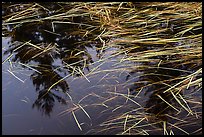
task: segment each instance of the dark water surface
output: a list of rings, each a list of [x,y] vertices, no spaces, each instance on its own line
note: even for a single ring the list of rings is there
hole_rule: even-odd
[[[134,109],[139,108],[133,102],[128,102],[130,105],[120,110],[113,113],[113,109],[127,101],[125,98],[120,98],[114,101],[105,103],[107,107],[100,104],[108,98],[111,98],[112,94],[107,94],[110,92],[127,93],[138,87],[132,83],[139,80],[134,78],[132,79],[128,77],[139,75],[132,72],[128,73],[128,70],[120,71],[106,71],[108,70],[116,68],[121,65],[115,65],[123,56],[116,56],[110,59],[103,64],[97,63],[89,66],[90,70],[99,65],[100,71],[96,71],[96,73],[86,77],[87,79],[82,76],[71,76],[65,79],[66,84],[68,85],[68,89],[62,92],[63,86],[53,89],[48,96],[41,98],[41,91],[51,86],[54,83],[48,84],[51,77],[47,76],[42,80],[39,76],[37,81],[41,81],[40,85],[36,84],[31,76],[37,72],[19,64],[19,62],[13,62],[12,59],[19,53],[17,52],[7,61],[2,64],[2,119],[3,129],[2,127],[3,134],[45,134],[65,134],[69,135],[74,134],[92,134],[91,131],[97,129],[97,126],[114,115],[118,115],[122,113],[126,110],[132,110],[131,103]],[[152,88],[143,90],[145,91],[140,93],[140,97],[134,99],[143,106],[149,107],[156,106],[146,112],[151,113],[157,113],[167,106],[166,104],[161,102],[154,94],[148,92]],[[81,131],[77,125],[72,113],[69,110],[75,107],[78,104],[82,105],[91,118],[90,120],[82,109],[74,111],[77,118],[80,123],[83,130]],[[3,51],[2,61],[6,59],[9,55],[3,53],[10,48],[8,48],[11,43],[11,37],[3,37],[2,42],[3,48],[2,53]],[[97,62],[98,58],[95,46],[92,48],[87,48],[87,52],[91,55],[93,62]],[[103,55],[104,59],[110,57],[114,51],[117,51],[117,48],[109,48]],[[113,134],[117,133],[117,129],[113,131],[95,133],[98,134]],[[187,128],[188,131],[193,131],[198,130],[199,126],[192,125],[190,129]],[[61,60],[56,58],[52,65],[61,65]],[[182,134],[183,133],[179,130],[174,129],[174,133]],[[125,62],[128,64],[122,64],[122,67],[131,65],[131,62]],[[58,74],[62,77],[68,76],[59,71]],[[169,110],[164,113],[177,113],[173,110]],[[162,134],[156,130],[151,134]],[[186,114],[180,114],[181,117],[187,115]],[[13,72],[14,76],[9,72]],[[92,105],[97,103],[100,105]],[[37,63],[30,61],[34,64]],[[164,98],[167,95],[163,95]],[[143,108],[141,112],[144,112]],[[88,73],[87,69],[85,72]]]
[[[91,118],[90,120],[81,109],[75,114],[80,122],[85,124],[82,125],[83,131],[80,131],[73,117],[70,113],[62,116],[58,115],[67,109],[73,107],[72,102],[76,103],[85,96],[91,93],[94,93],[98,95],[103,94],[107,90],[112,90],[111,86],[106,86],[106,84],[115,85],[126,81],[124,76],[128,74],[121,74],[121,80],[115,76],[120,75],[117,72],[109,73],[109,77],[115,77],[117,78],[110,78],[109,80],[101,79],[107,74],[106,72],[102,73],[95,74],[91,77],[87,77],[90,81],[89,83],[84,77],[75,77],[73,80],[73,77],[67,78],[66,81],[69,85],[68,93],[72,98],[71,102],[70,97],[65,94],[58,91],[53,91],[54,95],[59,95],[57,96],[62,97],[65,102],[63,103],[53,96],[52,96],[46,100],[41,104],[35,103],[39,98],[39,92],[33,84],[33,80],[30,77],[35,71],[23,67],[17,63],[13,62],[10,65],[9,60],[2,65],[2,81],[3,85],[2,90],[2,106],[3,134],[83,134],[94,126],[105,120],[105,117],[101,115],[99,119],[100,112],[104,110],[105,107],[101,106],[88,108],[87,111]],[[2,40],[3,50],[1,51],[7,50],[12,39],[8,37],[3,37]],[[100,66],[101,70],[109,70],[114,63],[110,61]],[[96,97],[92,97],[83,100],[89,104],[95,103],[100,100]],[[92,56],[94,61],[97,59],[96,54],[98,53],[93,49],[88,47],[88,53]],[[107,55],[104,55],[104,57],[108,57],[110,53],[116,49],[108,49]],[[4,55],[6,56],[2,56],[2,60],[5,60],[8,56]],[[60,60],[56,60],[55,64],[60,64]],[[14,77],[8,70],[12,71],[15,75]],[[39,87],[43,88],[43,84]],[[43,82],[46,83],[46,78]],[[47,104],[47,107],[46,104],[48,102],[52,102]],[[119,88],[122,90],[122,87]]]

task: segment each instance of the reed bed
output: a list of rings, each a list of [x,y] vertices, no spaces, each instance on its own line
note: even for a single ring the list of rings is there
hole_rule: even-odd
[[[55,2],[56,9],[50,9],[43,3],[35,3],[15,4],[6,8],[12,10],[12,7],[21,6],[20,10],[2,17],[3,21],[2,26],[3,31],[7,29],[9,25],[13,25],[13,29],[23,24],[30,23],[39,24],[47,22],[52,26],[49,32],[55,35],[61,35],[57,29],[56,24],[67,24],[75,26],[71,34],[76,34],[87,39],[83,41],[75,43],[75,45],[79,44],[84,45],[97,41],[101,44],[98,48],[100,59],[94,62],[82,61],[86,52],[79,49],[76,53],[72,52],[72,58],[78,58],[79,62],[70,64],[66,63],[65,57],[64,62],[58,69],[72,69],[71,75],[78,74],[89,82],[91,78],[100,73],[104,73],[103,79],[108,79],[107,77],[113,73],[120,73],[124,72],[128,74],[126,82],[120,85],[126,90],[118,91],[110,88],[118,85],[102,85],[108,89],[104,94],[109,94],[101,99],[102,103],[85,105],[75,104],[74,108],[65,110],[62,114],[71,112],[80,130],[82,129],[74,110],[82,110],[90,120],[91,117],[83,107],[90,107],[99,105],[107,108],[104,112],[110,113],[110,118],[95,129],[87,133],[102,134],[106,133],[111,134],[145,135],[158,134],[171,135],[176,134],[201,134],[201,128],[190,132],[187,127],[202,124],[200,120],[202,116],[202,101],[197,94],[201,94],[202,88],[202,3],[198,2],[132,2]],[[32,52],[37,52],[30,59],[36,58],[47,52],[60,51],[59,47],[50,43],[46,46],[41,44],[37,45],[27,41],[15,50],[28,44]],[[105,70],[99,69],[102,64],[113,61],[112,68]],[[49,91],[56,85],[68,77],[63,77],[50,86]],[[118,48],[113,53],[103,56],[109,48]],[[109,106],[107,102],[117,102],[122,99],[122,104],[115,104],[115,106]],[[86,73],[83,72],[87,66],[90,66],[90,71]],[[82,62],[82,67],[76,67],[75,64]],[[7,31],[3,34],[8,36],[11,32]],[[149,105],[144,106],[144,102]],[[147,98],[144,96],[150,94]],[[2,64],[8,60],[7,58]],[[85,100],[87,96],[82,99]]]

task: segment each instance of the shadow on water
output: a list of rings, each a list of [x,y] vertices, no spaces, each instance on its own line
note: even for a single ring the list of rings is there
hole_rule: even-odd
[[[185,116],[190,114],[185,110],[181,111],[183,109],[181,105],[186,103],[185,101],[180,104],[171,93],[172,92],[175,94],[173,95],[179,94],[183,96],[190,94],[191,92],[201,92],[202,89],[199,89],[199,87],[195,86],[190,87],[187,91],[186,87],[182,88],[183,85],[190,81],[185,81],[179,85],[179,88],[175,91],[167,92],[163,93],[173,85],[174,85],[180,82],[180,78],[187,75],[192,74],[195,70],[199,69],[199,65],[197,61],[186,64],[180,63],[176,64],[167,60],[173,60],[176,56],[167,56],[163,55],[161,56],[157,56],[156,58],[170,63],[159,64],[161,66],[157,66],[158,62],[150,63],[152,62],[142,62],[143,66],[148,66],[148,70],[146,67],[137,69],[133,69],[126,78],[126,80],[130,80],[136,76],[140,75],[138,79],[133,83],[130,88],[131,95],[137,95],[139,90],[147,98],[144,104],[144,110],[147,115],[147,118],[149,122],[165,121],[166,122],[177,125],[182,118],[183,120]],[[187,130],[193,132],[200,128],[195,122],[199,123],[198,119],[194,116],[187,118],[188,116],[184,119],[189,122],[191,121],[191,129],[187,125],[185,128],[185,122],[179,124],[182,128]],[[163,123],[156,125],[162,129],[163,127]],[[174,130],[178,133],[183,134],[182,132],[175,128]],[[188,102],[191,107],[193,108],[195,104]],[[201,75],[198,75],[197,78],[201,78]],[[130,51],[133,53],[136,51]],[[155,57],[151,58],[155,60]],[[187,71],[181,71],[185,69]],[[197,96],[201,96],[197,93]],[[196,112],[196,109],[192,111]],[[152,132],[155,134],[155,131]],[[149,49],[144,49],[147,50]]]

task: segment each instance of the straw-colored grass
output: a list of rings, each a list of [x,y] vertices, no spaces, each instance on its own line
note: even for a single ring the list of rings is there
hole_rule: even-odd
[[[68,77],[78,74],[89,82],[91,78],[98,74],[104,74],[97,84],[104,80],[113,79],[112,73],[128,73],[127,81],[119,85],[127,89],[128,92],[121,91],[117,91],[116,85],[102,85],[105,87],[115,87],[115,91],[106,91],[107,97],[97,104],[107,108],[102,114],[111,110],[114,114],[110,114],[110,118],[99,126],[95,134],[106,133],[136,135],[150,135],[156,133],[167,135],[172,135],[176,134],[175,130],[179,130],[183,134],[200,134],[200,129],[191,133],[184,128],[192,125],[196,125],[202,115],[197,109],[202,108],[202,102],[191,94],[196,94],[202,91],[202,3],[198,2],[166,2],[164,3],[156,2],[62,2],[55,2],[62,7],[50,15],[44,13],[52,11],[39,3],[22,4],[25,6],[21,10],[3,17],[2,30],[5,31],[7,25],[14,25],[15,28],[22,24],[31,23],[44,23],[48,21],[52,27],[52,31],[46,31],[56,35],[60,35],[56,28],[56,24],[69,24],[77,26],[78,29],[72,31],[72,34],[76,34],[88,39],[81,42],[76,42],[75,45],[79,44],[83,45],[91,43],[93,41],[98,41],[102,44],[98,49],[101,56],[97,61],[91,63],[83,59],[84,55],[90,58],[86,51],[76,50],[76,52],[71,50],[65,51],[72,54],[68,57],[63,58],[63,66],[58,67],[72,70],[72,73],[59,80],[49,87],[47,94],[57,84]],[[34,44],[28,41],[18,45],[15,50],[20,49],[25,46],[29,47],[25,56],[31,52],[36,52],[30,59],[33,59],[57,49],[57,45],[48,44],[47,46]],[[74,108],[65,110],[61,114],[68,113],[72,113],[76,123],[80,130],[84,130],[83,129],[75,114],[75,110],[79,109],[83,111],[90,120],[91,117],[84,107],[97,106],[96,104],[89,105],[75,105]],[[148,103],[148,98],[142,99],[147,94],[144,90],[148,88],[151,97],[162,104],[155,104],[147,108],[144,105],[144,99]],[[101,70],[100,67],[107,62],[116,62],[110,69]],[[109,48],[118,48],[114,52],[108,55],[108,57],[103,56]],[[111,102],[116,102],[123,99],[123,104],[117,104],[115,107],[107,104]],[[69,64],[65,61],[75,58],[76,62]],[[90,66],[90,70],[87,74],[83,72],[87,66]],[[155,106],[162,109],[160,112],[156,113]],[[12,54],[1,63],[3,64],[11,58]],[[90,94],[81,99],[79,103],[88,98]],[[119,110],[123,110],[122,112],[114,113]],[[75,64],[83,64],[80,67]],[[17,5],[13,5],[7,8],[10,8]],[[78,21],[73,21],[78,17]],[[174,119],[169,121],[166,119]]]

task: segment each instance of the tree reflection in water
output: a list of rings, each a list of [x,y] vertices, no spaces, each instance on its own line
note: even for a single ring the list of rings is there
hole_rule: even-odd
[[[92,47],[91,45],[100,46],[100,42],[93,41],[87,44],[79,43],[84,40],[89,41],[92,37],[90,36],[86,38],[79,35],[75,35],[69,34],[75,30],[78,30],[78,26],[74,25],[60,25],[55,27],[60,29],[56,29],[56,33],[52,33],[51,22],[45,22],[41,23],[33,23],[23,24],[19,27],[13,29],[11,33],[8,35],[12,37],[12,44],[3,54],[15,54],[11,61],[18,61],[25,64],[30,64],[34,63],[33,67],[35,70],[31,76],[31,80],[32,80],[38,94],[38,99],[33,103],[33,108],[37,107],[44,114],[50,116],[50,112],[51,113],[56,100],[62,104],[66,104],[65,98],[57,94],[62,91],[64,93],[69,90],[69,86],[67,82],[63,77],[61,73],[63,72],[65,76],[71,74],[75,76],[80,76],[80,74],[74,71],[73,73],[74,68],[77,68],[83,71],[85,69],[89,70],[89,64],[94,62],[93,61],[90,54],[88,53],[86,48],[87,46]],[[58,83],[52,87],[50,91],[47,90],[55,83]],[[57,59],[61,61],[61,65],[59,62],[56,63]],[[70,33],[70,29],[72,30]]]

